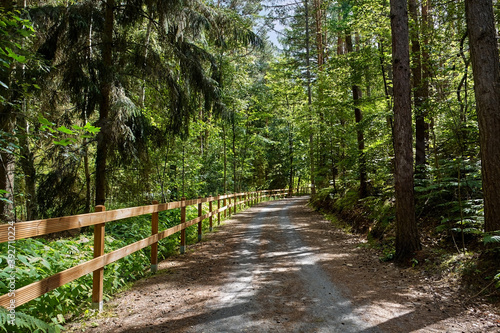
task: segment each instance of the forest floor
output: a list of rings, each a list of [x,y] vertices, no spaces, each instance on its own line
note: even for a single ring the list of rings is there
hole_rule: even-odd
[[[336,228],[320,214],[313,211],[307,206],[307,196],[263,203],[232,216],[221,225],[216,232],[205,235],[202,242],[189,246],[186,254],[174,256],[160,263],[158,273],[138,282],[130,289],[118,295],[105,306],[105,311],[97,316],[67,325],[69,332],[344,332],[500,332],[499,308],[469,294],[457,283],[446,277],[434,276],[414,268],[400,269],[392,263],[380,262],[377,252],[363,245],[366,241],[362,237],[346,233]]]

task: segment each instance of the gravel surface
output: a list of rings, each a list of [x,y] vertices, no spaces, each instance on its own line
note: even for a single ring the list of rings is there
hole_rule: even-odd
[[[133,288],[119,295],[106,306],[106,311],[97,318],[68,325],[67,330],[77,332],[285,332],[500,332],[500,318],[496,309],[484,304],[466,303],[458,289],[442,281],[423,276],[413,269],[402,270],[389,263],[381,263],[375,252],[359,246],[364,240],[360,237],[346,234],[336,229],[327,221],[307,207],[307,197],[297,197],[276,201],[262,203],[235,215],[218,228],[217,232],[205,235],[202,242],[189,246],[186,254],[172,257],[160,264],[158,274],[136,283]]]

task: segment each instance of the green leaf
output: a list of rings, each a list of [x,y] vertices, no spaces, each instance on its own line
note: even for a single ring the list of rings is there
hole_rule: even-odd
[[[485,235],[483,239],[484,244],[495,243],[500,243],[500,235]]]
[[[100,132],[100,127],[96,127],[91,125],[92,124],[86,123],[86,125],[84,127],[85,130],[90,133],[96,134]]]
[[[64,126],[60,126],[60,127],[56,129],[61,132],[66,134],[73,135],[74,133],[75,132],[69,129]]]
[[[57,141],[52,142],[56,145],[67,146],[75,142],[75,140],[73,139],[61,139],[63,140]]]
[[[54,124],[49,121],[44,117],[42,115],[38,115],[38,119],[41,124],[44,125],[49,126],[53,126]]]

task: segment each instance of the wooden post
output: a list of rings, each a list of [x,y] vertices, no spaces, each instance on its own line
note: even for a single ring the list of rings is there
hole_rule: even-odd
[[[228,212],[229,210],[228,215],[231,216],[231,213],[232,207],[229,207]],[[231,197],[229,197],[228,200],[228,205],[231,206]]]
[[[180,254],[184,254],[186,250],[186,231],[184,227],[181,231],[180,250]],[[179,223],[184,224],[186,221],[186,205],[185,201],[186,199],[187,198],[183,197],[181,199],[181,222]]]
[[[218,209],[217,218],[217,224],[220,225],[221,218],[220,209],[220,195],[218,195],[217,198],[217,211]]]
[[[93,280],[92,303],[92,308],[102,311],[103,307],[103,279],[104,267],[98,269],[93,272]],[[94,225],[94,258],[104,255],[105,224],[104,223]],[[101,212],[105,211],[105,206],[101,205],[95,206],[95,212]]]
[[[156,273],[158,269],[158,242],[156,242],[151,245],[151,271],[152,273]],[[158,228],[159,216],[158,212],[154,212],[156,213],[152,213],[152,222],[151,227],[152,235],[154,235],[158,234]],[[158,205],[158,201],[153,199],[152,204],[154,205]]]
[[[198,241],[201,241],[202,239],[202,221],[199,221],[198,224]],[[198,204],[198,217],[202,216],[202,204],[200,201]],[[200,195],[198,198],[198,200],[202,199]]]
[[[233,207],[232,214],[236,214],[237,210],[237,204],[238,202],[236,193],[233,193],[232,201],[233,205]]]
[[[213,230],[213,216],[212,218],[213,203],[212,199],[213,199],[212,195],[210,195],[209,204],[209,211],[210,215],[209,220],[209,231],[212,232]]]
[[[225,197],[223,200],[223,207],[226,208],[227,204],[227,200]],[[224,218],[228,217],[227,216],[227,209],[225,209],[224,212]]]

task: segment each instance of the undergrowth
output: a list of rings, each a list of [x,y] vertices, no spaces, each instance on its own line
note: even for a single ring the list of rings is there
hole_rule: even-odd
[[[464,288],[478,295],[495,295],[498,302],[500,292],[500,232],[484,233],[483,201],[481,197],[481,187],[479,167],[476,161],[441,161],[441,167],[438,173],[430,167],[426,170],[428,178],[415,180],[415,190],[417,219],[423,250],[418,252],[409,263],[413,268],[439,275],[447,274],[454,276]],[[369,246],[379,251],[381,261],[392,261],[395,253],[395,213],[393,188],[372,190],[370,196],[360,199],[357,190],[350,188],[340,191],[333,188],[326,188],[318,191],[311,199],[311,205],[324,214],[336,216],[342,222],[336,222],[336,227],[367,235]]]
[[[9,325],[8,313],[0,306],[0,332],[59,332],[62,324],[81,315],[91,306],[92,286],[92,275],[91,273],[58,288],[38,298],[16,308],[15,314],[16,326]],[[89,260],[93,258],[93,231],[86,231],[74,237],[51,240],[43,238],[19,240],[15,242],[16,258],[15,285],[17,289]],[[109,301],[113,294],[126,288],[129,284],[150,274],[150,246],[106,266],[104,270],[104,302]],[[105,229],[105,252],[108,253],[145,238],[151,235],[151,215],[145,215],[107,223]],[[178,250],[180,239],[180,232],[158,242],[158,257],[161,261]],[[7,267],[7,242],[0,245],[0,296],[9,292],[8,286],[3,282],[7,281],[11,271]],[[159,230],[164,230],[178,224],[180,220],[180,208],[159,213]],[[198,241],[196,224],[186,229],[187,244]],[[186,220],[197,218],[197,209],[194,205],[186,208]],[[210,224],[206,218],[203,222],[203,233],[207,232]],[[208,204],[203,206],[203,215],[208,211]]]

